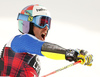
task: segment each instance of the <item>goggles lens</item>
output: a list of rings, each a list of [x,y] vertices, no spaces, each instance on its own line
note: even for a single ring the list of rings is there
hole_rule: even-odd
[[[35,16],[35,17],[22,14],[19,14],[18,18],[16,19],[20,20],[27,21],[34,23],[35,25],[36,26],[40,28],[44,28],[45,26],[49,27],[47,28],[50,29],[51,22],[51,18],[47,16],[44,16],[40,15],[42,16],[38,15],[40,16]]]
[[[37,16],[33,18],[35,24],[41,28],[45,28],[43,27],[48,26],[49,30],[50,28],[51,22],[51,18],[46,16]]]

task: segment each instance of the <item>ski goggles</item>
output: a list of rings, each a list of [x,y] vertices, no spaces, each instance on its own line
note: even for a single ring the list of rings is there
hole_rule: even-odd
[[[33,16],[21,14],[19,13],[17,20],[20,20],[27,21],[31,22],[35,24],[34,26],[41,28],[43,28],[47,26],[48,28],[49,30],[50,28],[51,22],[51,18],[47,16],[40,15],[38,16],[34,16],[33,18]]]

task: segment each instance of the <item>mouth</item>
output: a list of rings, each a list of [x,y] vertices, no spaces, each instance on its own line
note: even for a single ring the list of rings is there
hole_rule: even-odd
[[[42,33],[41,36],[42,37],[42,41],[44,41],[46,36],[46,33]]]

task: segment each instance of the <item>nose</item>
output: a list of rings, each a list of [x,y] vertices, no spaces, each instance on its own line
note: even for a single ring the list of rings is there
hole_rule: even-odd
[[[46,30],[48,30],[48,26],[47,25],[43,28]]]

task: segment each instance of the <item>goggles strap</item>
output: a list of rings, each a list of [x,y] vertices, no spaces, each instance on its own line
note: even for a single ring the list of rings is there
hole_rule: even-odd
[[[19,13],[17,20],[20,20],[32,22],[34,23],[33,18],[33,16],[27,15],[26,15]]]

